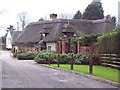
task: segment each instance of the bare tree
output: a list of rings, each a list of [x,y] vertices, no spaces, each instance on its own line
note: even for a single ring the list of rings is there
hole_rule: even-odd
[[[22,24],[22,29],[23,31],[26,25],[27,25],[29,21],[27,20],[29,20],[28,17],[27,12],[22,12],[18,14],[18,17]]]

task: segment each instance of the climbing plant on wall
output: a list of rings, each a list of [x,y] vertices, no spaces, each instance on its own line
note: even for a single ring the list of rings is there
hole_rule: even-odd
[[[102,34],[98,33],[99,34],[95,34],[85,35],[82,39],[82,45],[85,46],[89,46],[89,44],[93,42],[97,42],[97,37],[102,36]]]

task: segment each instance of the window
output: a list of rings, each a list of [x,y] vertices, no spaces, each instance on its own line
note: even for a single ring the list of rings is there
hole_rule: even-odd
[[[45,34],[43,34],[43,37],[45,37]]]
[[[48,46],[48,51],[51,51],[51,46]]]

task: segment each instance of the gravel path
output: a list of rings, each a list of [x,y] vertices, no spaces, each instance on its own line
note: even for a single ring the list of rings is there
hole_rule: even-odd
[[[14,59],[9,51],[0,51],[0,63],[2,60],[2,74],[0,72],[0,76],[1,74],[2,76],[2,88],[117,88],[117,87],[110,85],[94,80],[87,78],[86,77],[77,75],[73,73],[67,72],[61,70],[57,70],[55,69],[42,66],[40,64],[36,64],[33,60],[20,60]]]

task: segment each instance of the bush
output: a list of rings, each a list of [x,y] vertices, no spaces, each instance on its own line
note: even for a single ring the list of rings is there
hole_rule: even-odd
[[[51,55],[50,58],[50,63],[54,64],[58,64],[57,63],[58,54],[55,52],[41,51],[38,53],[37,53],[36,57],[34,59],[35,62],[43,64],[48,64],[49,57],[49,53]],[[86,55],[78,54],[74,54],[74,63],[77,64],[88,64],[89,60],[89,59]],[[70,64],[71,62],[71,53],[67,54],[60,54],[60,61],[59,59],[60,64]]]
[[[15,46],[13,46],[11,50],[12,53],[16,53],[15,52],[14,49],[15,51]]]
[[[16,58],[18,54],[24,53],[25,52],[21,50],[19,51],[15,51],[17,52],[13,53],[13,57]]]
[[[63,64],[70,64],[71,60],[71,55],[69,54],[60,54],[60,63]]]
[[[79,54],[74,55],[74,63],[77,64],[88,64],[89,63],[89,59],[86,55],[82,55],[81,53]]]
[[[24,53],[18,54],[17,57],[19,60],[33,60],[35,56],[35,52],[26,52]]]
[[[38,52],[35,58],[34,57],[34,61],[42,64],[47,64],[49,59],[49,53],[50,55],[50,63],[57,63],[57,58],[56,57],[57,53],[53,51],[49,51],[43,50],[39,52]]]

